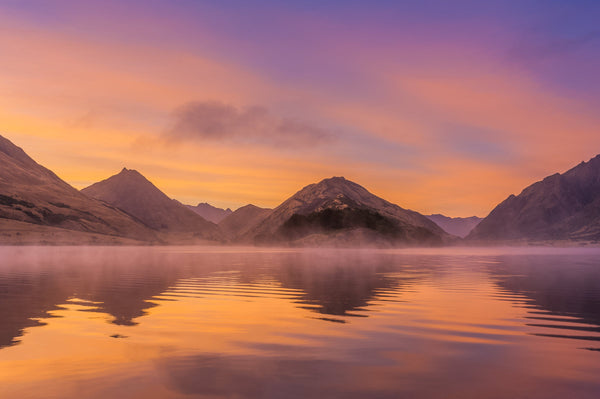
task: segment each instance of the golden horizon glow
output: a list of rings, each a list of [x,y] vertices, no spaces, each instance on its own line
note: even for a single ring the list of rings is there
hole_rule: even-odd
[[[266,24],[247,37],[225,22],[241,17],[235,11],[207,5],[175,7],[166,3],[144,9],[114,2],[84,4],[61,0],[48,16],[35,7],[0,5],[0,105],[0,133],[22,148],[37,161],[79,189],[119,172],[124,167],[138,170],[171,197],[188,204],[206,202],[219,207],[235,208],[248,204],[273,208],[304,186],[332,176],[344,176],[389,201],[424,214],[441,213],[450,216],[485,216],[502,200],[550,174],[561,173],[600,152],[600,118],[596,111],[600,96],[600,87],[587,70],[600,61],[583,47],[565,53],[534,53],[542,44],[530,51],[519,50],[515,32],[495,26],[509,16],[481,17],[490,27],[486,30],[476,21],[467,21],[482,37],[465,36],[435,16],[421,21],[431,32],[411,25],[382,34],[379,26],[347,15],[348,21],[325,24],[322,15],[292,12],[284,7],[273,10],[286,24],[287,36],[277,34],[278,26]],[[195,133],[168,138],[182,105],[217,104],[233,115],[223,131]],[[252,106],[261,110],[256,120],[243,117]],[[353,30],[356,23],[364,23],[367,40]],[[548,31],[548,40],[563,40],[563,32]],[[223,15],[223,25],[211,21],[219,15]],[[580,84],[580,76],[588,76],[587,86]],[[321,132],[326,132],[328,140],[320,141]]]

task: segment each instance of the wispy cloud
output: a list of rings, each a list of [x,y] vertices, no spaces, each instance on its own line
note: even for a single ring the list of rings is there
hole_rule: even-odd
[[[333,140],[335,135],[328,130],[316,125],[297,119],[275,116],[266,107],[258,106],[250,106],[241,108],[231,105],[213,101],[205,102],[191,102],[178,107],[173,113],[172,121],[165,133],[166,138],[172,140],[207,140],[215,142],[230,142],[258,144],[279,147],[312,146]]]

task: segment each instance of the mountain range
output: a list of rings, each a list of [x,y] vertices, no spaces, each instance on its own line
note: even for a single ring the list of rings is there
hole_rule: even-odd
[[[0,244],[183,244],[218,243],[268,245],[317,246],[385,246],[511,243],[536,243],[552,241],[600,242],[600,155],[564,173],[552,175],[528,187],[517,196],[512,195],[500,204],[485,218],[451,218],[438,214],[425,216],[417,212],[405,209],[373,194],[363,187],[343,177],[334,177],[306,186],[272,210],[249,204],[234,211],[218,208],[204,202],[192,207],[170,198],[139,172],[125,168],[115,175],[79,191],[33,160],[20,148],[0,135]]]

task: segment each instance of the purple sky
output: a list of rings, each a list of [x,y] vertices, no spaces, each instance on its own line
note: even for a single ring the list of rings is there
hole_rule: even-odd
[[[486,215],[498,202],[544,176],[563,171],[600,152],[600,26],[600,3],[593,1],[292,1],[24,1],[0,1],[0,108],[1,132],[67,181],[80,188],[115,173],[125,166],[139,170],[169,195],[185,202],[206,202],[233,208],[250,202],[262,206],[274,206],[301,187],[325,177],[343,175],[391,201],[424,213],[442,212],[451,216]]]

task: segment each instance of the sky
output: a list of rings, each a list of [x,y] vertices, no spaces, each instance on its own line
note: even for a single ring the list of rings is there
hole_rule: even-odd
[[[124,167],[140,171],[168,195],[185,203],[208,202],[216,206],[236,208],[249,203],[272,208],[306,185],[330,176],[344,176],[397,205],[424,213],[441,213],[451,216],[486,216],[499,202],[545,176],[564,171],[600,153],[600,1],[430,1],[401,1],[151,0],[55,1],[0,0],[0,133],[78,189],[118,173]]]

